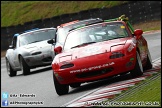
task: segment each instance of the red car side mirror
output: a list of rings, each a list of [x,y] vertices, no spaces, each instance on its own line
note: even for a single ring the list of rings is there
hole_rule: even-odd
[[[62,52],[62,48],[63,47],[59,46],[55,48],[54,47],[54,52],[58,53],[58,54]]]
[[[134,32],[134,34],[137,38],[138,39],[142,36],[143,32],[141,29],[136,29]]]

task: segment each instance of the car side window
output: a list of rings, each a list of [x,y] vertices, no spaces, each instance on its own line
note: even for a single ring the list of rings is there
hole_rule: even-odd
[[[59,42],[58,39],[58,30],[55,34],[55,41],[58,42]]]
[[[12,44],[15,49],[16,47],[17,41],[17,37],[13,37]]]
[[[69,28],[59,28],[57,31],[56,35],[58,36],[56,38],[58,39],[56,41],[59,43],[63,44],[65,40],[69,30]]]

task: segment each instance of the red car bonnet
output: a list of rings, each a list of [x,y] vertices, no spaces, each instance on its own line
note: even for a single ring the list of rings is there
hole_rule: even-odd
[[[94,55],[103,53],[108,52],[112,51],[111,50],[111,47],[114,46],[120,45],[124,45],[129,37],[127,38],[123,38],[112,40],[101,42],[91,44],[84,46],[79,47],[68,50],[62,53],[60,53],[59,57],[59,61],[61,62],[74,59],[79,58],[86,57]]]

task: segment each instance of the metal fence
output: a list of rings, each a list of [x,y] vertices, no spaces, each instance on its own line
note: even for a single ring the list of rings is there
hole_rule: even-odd
[[[142,22],[157,20],[161,20],[161,1],[133,1],[121,5],[110,8],[99,8],[82,11],[81,11],[77,13],[68,14],[64,14],[59,16],[54,16],[56,17],[49,18],[42,20],[37,20],[25,23],[23,24],[25,25],[21,25],[6,27],[1,27],[1,51],[4,50],[8,49],[8,47],[11,42],[12,38],[15,33],[18,33],[27,30],[35,28],[58,27],[57,26],[63,23],[66,23],[70,21],[77,20],[85,19],[90,18],[95,18],[99,17],[105,20],[106,19],[116,18],[123,14],[124,14],[128,17],[129,17],[131,23],[134,24]]]

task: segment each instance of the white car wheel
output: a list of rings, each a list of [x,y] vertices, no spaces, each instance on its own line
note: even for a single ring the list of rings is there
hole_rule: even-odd
[[[18,71],[14,71],[11,66],[8,60],[6,58],[6,64],[7,72],[10,77],[15,76],[16,76],[17,72]]]
[[[30,68],[26,63],[22,56],[20,56],[20,64],[21,70],[22,70],[24,75],[26,75],[30,74]]]

